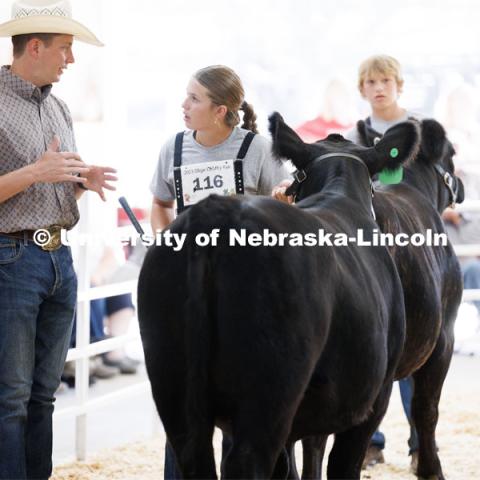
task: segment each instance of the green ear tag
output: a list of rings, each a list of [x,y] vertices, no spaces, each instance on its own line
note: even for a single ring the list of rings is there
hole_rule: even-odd
[[[391,158],[397,158],[399,154],[399,152],[397,148],[393,148],[390,150],[390,154]]]
[[[397,184],[401,182],[403,178],[403,167],[401,166],[394,170],[385,169],[380,172],[378,177],[381,183],[386,185],[391,184]],[[395,148],[391,150],[396,150]],[[398,150],[397,153],[398,155]]]

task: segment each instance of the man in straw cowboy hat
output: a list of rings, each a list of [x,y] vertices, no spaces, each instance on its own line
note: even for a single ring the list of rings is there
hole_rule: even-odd
[[[77,286],[70,250],[59,241],[60,228],[70,229],[78,222],[79,214],[76,201],[85,190],[95,191],[104,200],[104,188],[115,190],[108,182],[116,180],[113,169],[86,165],[77,153],[70,114],[64,102],[51,94],[52,83],[59,81],[64,69],[73,62],[72,45],[74,38],[98,46],[102,45],[92,32],[71,18],[71,9],[68,0],[17,0],[12,7],[12,20],[0,25],[0,36],[13,38],[13,63],[0,69],[0,478],[49,478],[52,468],[52,418],[54,397],[65,361],[75,306]]]

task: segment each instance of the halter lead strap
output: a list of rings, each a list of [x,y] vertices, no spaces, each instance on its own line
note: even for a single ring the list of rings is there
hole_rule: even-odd
[[[449,206],[454,209],[458,195],[459,185],[457,178],[438,164],[435,164],[434,167],[437,172],[442,178],[449,192],[451,202]]]

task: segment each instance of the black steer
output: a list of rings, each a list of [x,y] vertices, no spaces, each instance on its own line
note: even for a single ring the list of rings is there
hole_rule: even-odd
[[[454,346],[454,323],[462,296],[463,284],[461,270],[452,247],[449,243],[446,247],[418,247],[398,248],[391,252],[398,268],[404,290],[407,327],[405,348],[395,377],[400,378],[413,374],[414,382],[414,394],[412,402],[412,415],[419,437],[418,469],[417,474],[424,479],[434,476],[440,480],[444,479],[435,442],[435,431],[438,418],[438,405],[443,384],[449,368]],[[399,184],[384,187],[375,194],[374,205],[379,226],[385,232],[425,233],[428,228],[435,233],[445,233],[444,226],[440,215],[448,205],[462,202],[464,198],[463,184],[454,174],[453,156],[455,152],[441,125],[434,120],[424,120],[421,124],[421,148],[414,161],[407,163],[404,173],[404,180]]]
[[[412,375],[414,380],[414,393],[412,403],[412,416],[418,435],[419,443],[417,475],[422,478],[444,479],[435,441],[435,431],[438,418],[438,406],[442,388],[451,360],[454,342],[453,329],[462,294],[462,276],[458,261],[452,247],[449,243],[446,247],[412,246],[392,248],[391,252],[397,266],[404,290],[407,328],[405,346],[396,374],[397,379]],[[433,119],[421,121],[421,147],[415,159],[404,164],[404,180],[397,185],[381,186],[375,193],[373,203],[378,223],[382,231],[391,233],[424,234],[429,230],[436,234],[445,232],[440,215],[448,205],[462,202],[464,198],[463,182],[454,175],[453,156],[455,152],[441,125]],[[304,442],[304,478],[316,478],[321,471],[321,461],[326,438],[310,438]],[[360,121],[359,130],[362,143],[367,146],[373,145],[379,135]]]
[[[185,478],[217,478],[211,440],[215,424],[234,438],[221,469],[225,478],[269,478],[287,474],[282,468],[284,445],[312,434],[337,433],[329,464],[330,478],[359,478],[362,460],[371,436],[385,412],[393,380],[403,348],[405,329],[403,294],[398,274],[389,252],[385,247],[348,245],[344,246],[229,246],[229,232],[292,234],[317,234],[320,228],[329,233],[355,237],[360,228],[368,241],[377,225],[372,217],[370,176],[385,167],[394,168],[413,155],[418,145],[418,127],[410,122],[395,127],[374,147],[365,149],[334,135],[314,145],[303,144],[277,113],[270,118],[274,152],[291,159],[300,171],[302,194],[309,197],[301,209],[265,197],[209,197],[180,215],[171,226],[169,232],[188,235],[183,249],[176,252],[164,245],[150,248],[141,271],[138,288],[139,321],[152,393],[169,440],[175,452],[179,468]],[[218,246],[199,247],[195,240],[197,234],[213,232],[219,230]]]

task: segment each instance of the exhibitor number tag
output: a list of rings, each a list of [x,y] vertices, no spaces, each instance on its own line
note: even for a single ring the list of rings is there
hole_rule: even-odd
[[[236,193],[235,181],[234,160],[223,160],[197,164],[180,166],[181,171],[184,207],[195,204],[209,195],[213,193],[224,196],[233,195]]]

